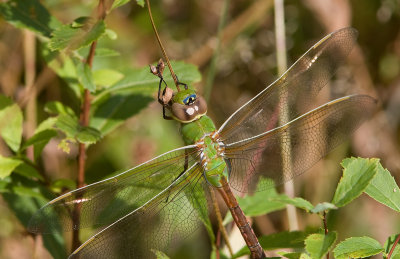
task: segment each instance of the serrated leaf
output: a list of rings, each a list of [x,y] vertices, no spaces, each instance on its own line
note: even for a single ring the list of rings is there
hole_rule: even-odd
[[[44,109],[47,113],[57,115],[63,114],[66,115],[75,116],[75,112],[70,107],[66,106],[60,102],[58,101],[54,101],[50,102],[47,102],[45,105]]]
[[[95,103],[102,100],[103,97],[111,93],[115,93],[138,94],[145,95],[149,96],[154,94],[158,90],[159,78],[150,73],[148,66],[138,69],[131,70],[124,72],[124,78],[120,80],[110,87],[106,89],[98,95],[97,95],[93,101]],[[201,80],[201,75],[196,66],[182,62],[172,62],[172,65],[175,72],[179,77],[179,80],[189,85],[189,87],[193,87],[192,84]],[[165,68],[164,74],[164,78],[169,86],[172,88],[174,85],[173,79],[171,78],[169,70]]]
[[[36,178],[43,181],[44,179],[42,175],[32,166],[24,162],[25,163],[22,163],[15,168],[14,172],[20,175],[24,176],[28,178]]]
[[[75,137],[81,143],[89,144],[93,144],[97,142],[97,141],[101,139],[101,133],[96,129],[89,127],[84,127],[80,128]]]
[[[384,247],[384,251],[386,255],[388,255],[394,244],[396,239],[397,238],[399,234],[397,234],[390,236],[386,241]],[[398,243],[397,243],[396,247],[395,247],[393,252],[392,253],[390,258],[393,259],[400,259],[400,247]]]
[[[96,86],[94,82],[92,73],[91,69],[88,64],[81,62],[77,65],[77,72],[78,80],[82,85],[83,87],[93,93],[96,89]]]
[[[34,132],[35,134],[41,131],[47,130],[50,129],[54,129],[56,121],[57,121],[57,117],[50,117],[45,120],[41,122]]]
[[[326,202],[323,202],[318,204],[311,210],[309,210],[313,213],[319,213],[325,211],[331,210],[333,209],[337,209],[337,208],[334,204]]]
[[[327,235],[318,233],[312,234],[308,236],[305,240],[305,247],[306,251],[310,254],[311,258],[315,259],[317,258],[321,258],[326,255],[333,245],[336,240],[337,237],[337,233],[333,231],[334,232],[329,232]]]
[[[79,26],[77,25],[82,23],[82,18],[77,18],[81,20],[76,21],[71,24],[64,25],[60,26],[55,30],[53,31],[52,36],[48,45],[49,49],[53,51],[64,50],[62,49],[72,50],[76,50],[89,45],[94,41],[101,37],[105,32],[105,26],[104,21],[100,20],[93,23],[93,19],[86,19],[87,23],[83,25]]]
[[[111,57],[120,56],[120,53],[117,51],[112,49],[104,48],[96,48],[95,52],[95,56],[98,57]]]
[[[400,212],[400,190],[395,180],[388,170],[383,168],[379,162],[377,168],[377,172],[364,192],[372,198],[381,203],[398,212]]]
[[[52,30],[56,28],[62,24],[59,21],[49,13],[47,9],[37,0],[12,0],[5,3],[0,3],[0,13],[6,21],[12,24],[18,28],[31,30],[37,34],[46,37],[50,37]]]
[[[375,255],[380,253],[384,250],[378,241],[369,237],[353,237],[345,240],[341,242],[337,245],[333,251],[336,259],[355,258],[361,258],[370,256]]]
[[[16,159],[12,158],[4,157],[0,155],[0,179],[2,179],[10,175],[16,167],[23,163],[21,160]]]
[[[115,70],[109,69],[99,69],[101,70],[97,70],[93,71],[93,78],[95,85],[106,87],[108,87],[112,85],[123,78],[124,76],[123,74]]]
[[[1,95],[0,96],[0,135],[11,149],[15,152],[19,150],[22,138],[22,128],[23,116],[21,110],[17,104],[12,104],[11,100]]]
[[[332,202],[334,204],[338,207],[342,207],[349,203],[356,198],[365,190],[376,173],[377,172],[376,168],[378,163],[377,159],[350,158],[349,158],[342,161],[343,171],[343,175],[336,189]]]
[[[284,231],[278,233],[260,237],[259,240],[260,244],[264,250],[272,250],[286,248],[300,249],[304,248],[304,241],[310,233],[314,231],[294,231],[290,232],[288,231]],[[247,245],[234,254],[232,258],[236,258],[250,253]]]
[[[90,126],[100,131],[103,136],[107,135],[109,133],[124,122],[130,117],[136,114],[141,110],[147,106],[153,99],[147,96],[132,94],[134,95],[117,95],[113,96],[94,108],[94,112],[93,116],[90,121]]]
[[[92,144],[98,141],[101,137],[101,133],[97,129],[90,127],[86,127],[80,126],[79,122],[78,122],[77,118],[64,114],[59,116],[56,123],[56,127],[60,130],[65,133],[66,139],[59,144],[59,148],[63,150],[68,153],[69,151],[69,142],[72,140],[76,140],[82,143],[88,144]]]

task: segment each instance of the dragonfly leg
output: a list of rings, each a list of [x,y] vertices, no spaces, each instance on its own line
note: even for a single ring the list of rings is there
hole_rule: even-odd
[[[179,85],[183,85],[186,91],[188,88],[187,84],[180,82],[177,75],[176,76],[177,80],[177,84]]]

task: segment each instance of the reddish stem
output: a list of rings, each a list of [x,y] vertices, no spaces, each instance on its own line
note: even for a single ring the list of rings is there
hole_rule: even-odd
[[[325,235],[329,234],[328,233],[328,230],[326,217],[326,213],[324,210],[323,215],[323,220]],[[329,259],[329,253],[328,251],[326,258]]]
[[[398,234],[396,239],[392,246],[392,247],[387,257],[387,259],[390,259],[392,254],[393,253],[396,246],[400,240],[400,234]]]
[[[85,173],[86,151],[86,145],[83,143],[79,143],[78,168],[77,184],[77,188],[82,188],[85,184]],[[72,217],[73,224],[74,228],[72,239],[72,249],[74,250],[78,248],[81,244],[79,237],[80,214],[81,210],[81,204],[77,204],[73,212]],[[91,96],[89,90],[85,89],[84,91],[83,102],[81,109],[80,118],[80,125],[85,127],[89,126],[89,120],[91,101]],[[91,68],[93,63],[97,41],[95,41],[91,44],[88,56],[86,60],[86,64]],[[100,0],[98,7],[98,19],[104,19],[106,14],[104,4],[104,0]]]

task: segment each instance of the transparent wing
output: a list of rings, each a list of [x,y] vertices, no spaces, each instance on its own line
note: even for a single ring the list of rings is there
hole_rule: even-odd
[[[240,108],[220,127],[219,131],[222,141],[227,144],[231,143],[257,135],[279,126],[279,115],[284,113],[288,116],[284,122],[291,121],[299,115],[304,113],[314,108],[315,98],[319,92],[328,82],[335,73],[338,68],[345,60],[354,45],[358,34],[356,30],[352,28],[344,28],[328,35],[318,42],[310,49],[298,60],[277,80],[244,105]]]
[[[32,218],[29,225],[29,231],[36,233],[48,233],[61,228],[65,231],[72,231],[73,229],[91,227],[102,227],[110,224],[138,208],[158,194],[162,192],[187,169],[197,161],[197,153],[194,146],[187,146],[163,154],[153,159],[114,177],[84,187],[65,194],[53,200],[40,209]],[[74,209],[80,206],[80,225],[74,225],[76,221],[72,221]]]
[[[328,103],[299,117],[287,124],[251,138],[226,145],[225,154],[231,165],[230,186],[240,192],[246,192],[254,190],[258,180],[261,176],[273,179],[275,183],[265,182],[264,186],[258,186],[261,190],[286,181],[302,173],[318,161],[350,135],[362,122],[369,118],[376,107],[376,100],[366,95],[354,95],[341,98]],[[289,160],[284,159],[289,156]]]
[[[182,175],[169,187],[134,212],[130,213],[94,236],[85,243],[72,254],[69,258],[78,258],[82,259],[89,258],[107,259],[112,258],[156,258],[152,250],[159,250],[163,251],[174,246],[174,244],[194,231],[199,225],[200,213],[207,213],[207,201],[204,188],[207,188],[200,166],[196,164]]]

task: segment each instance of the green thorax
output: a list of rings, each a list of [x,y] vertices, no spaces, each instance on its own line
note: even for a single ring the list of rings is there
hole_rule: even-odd
[[[186,145],[190,145],[193,144],[199,140],[206,134],[208,134],[216,130],[215,126],[212,120],[207,115],[203,115],[202,117],[197,120],[187,123],[182,123],[181,126],[181,131],[182,137]]]
[[[223,151],[223,148],[218,141],[213,137],[213,133],[216,129],[212,120],[208,116],[204,115],[200,119],[187,123],[182,123],[181,131],[184,142],[188,145],[196,143],[199,147],[200,157],[200,161],[206,176],[207,181],[212,185],[216,187],[222,187],[221,183],[223,179],[228,180],[228,167],[222,155]]]

